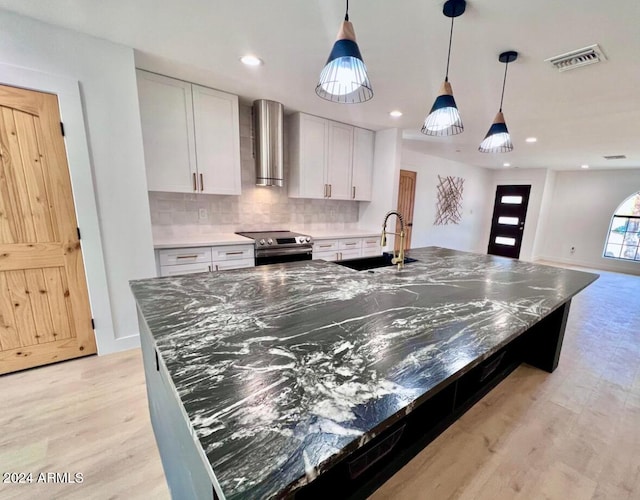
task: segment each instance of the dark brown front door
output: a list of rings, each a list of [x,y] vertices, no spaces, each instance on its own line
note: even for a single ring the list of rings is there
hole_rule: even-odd
[[[488,250],[488,254],[496,255],[514,258],[519,258],[531,185],[502,185],[497,187]]]

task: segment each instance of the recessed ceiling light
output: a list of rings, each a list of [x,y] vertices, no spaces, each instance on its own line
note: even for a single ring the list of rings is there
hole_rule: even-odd
[[[397,118],[402,116],[404,114],[400,111],[398,110],[394,110],[389,113],[389,115],[392,117]]]
[[[590,167],[588,166],[590,165],[585,164],[581,165],[581,168],[583,169],[587,169]]]
[[[537,138],[535,137],[528,137],[527,139],[526,137],[526,142],[529,143],[533,143],[537,142]]]
[[[509,167],[512,165],[509,163],[504,163],[503,166],[505,167]]]
[[[240,61],[244,64],[250,66],[258,66],[264,63],[263,62],[260,58],[259,58],[253,55],[245,55],[240,58]]]

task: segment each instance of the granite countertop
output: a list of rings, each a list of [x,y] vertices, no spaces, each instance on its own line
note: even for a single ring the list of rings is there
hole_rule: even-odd
[[[393,267],[359,272],[325,261],[309,261],[223,272],[135,281],[131,285],[140,309],[214,474],[227,498],[266,498],[295,490],[368,441],[398,412],[409,412],[416,400],[426,397],[438,384],[463,372],[530,327],[596,279],[597,275],[491,256],[430,247],[409,252],[420,261],[409,264],[400,273]]]

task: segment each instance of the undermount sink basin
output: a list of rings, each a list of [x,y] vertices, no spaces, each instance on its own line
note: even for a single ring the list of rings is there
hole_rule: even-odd
[[[353,259],[338,261],[334,263],[355,270],[360,271],[373,269],[382,267],[393,266],[391,260],[394,256],[390,253],[386,252],[381,255],[377,256]],[[418,260],[405,256],[404,263],[416,262]]]

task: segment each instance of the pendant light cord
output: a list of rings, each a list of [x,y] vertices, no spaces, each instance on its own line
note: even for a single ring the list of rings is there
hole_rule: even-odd
[[[505,88],[506,83],[507,71],[509,62],[507,61],[505,64],[505,70],[503,82],[502,92],[500,106],[499,112],[502,112],[503,101]]]
[[[448,76],[450,61],[452,42],[453,31],[454,21],[455,17],[451,17],[451,22],[450,35],[448,52],[446,69],[445,82],[448,82]]]
[[[349,8],[349,0],[346,0],[346,6],[345,21],[349,21],[349,16],[348,12]]]

